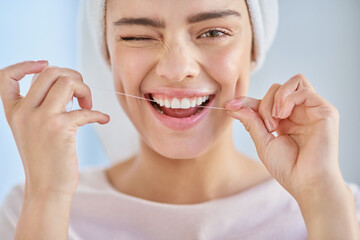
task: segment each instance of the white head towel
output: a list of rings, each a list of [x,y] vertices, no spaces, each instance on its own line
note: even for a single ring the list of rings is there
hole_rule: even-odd
[[[96,86],[114,91],[112,76],[106,61],[107,56],[107,52],[104,35],[104,17],[106,0],[81,0],[80,10],[79,29],[80,36],[79,40],[80,54],[80,71],[83,75],[85,82],[92,86]],[[131,156],[138,150],[138,133],[118,103],[117,97],[113,93],[99,91],[94,89],[92,92],[94,108],[110,115],[111,119],[110,123],[103,126],[98,125],[94,125],[97,133],[111,162],[115,162]],[[254,72],[260,68],[264,62],[265,56],[271,45],[276,34],[278,23],[278,4],[277,0],[246,0],[250,15],[254,39],[255,67]]]

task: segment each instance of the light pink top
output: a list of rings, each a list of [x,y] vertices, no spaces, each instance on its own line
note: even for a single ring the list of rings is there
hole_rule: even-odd
[[[69,240],[84,239],[88,240],[95,239],[108,240],[112,239],[141,240],[147,239],[166,240],[219,240],[248,239],[256,240],[273,239],[306,239],[307,235],[305,225],[297,203],[288,192],[279,185],[276,180],[272,179],[255,186],[238,194],[228,197],[197,204],[181,205],[158,203],[130,196],[117,191],[109,184],[102,168],[81,171],[79,185],[74,197],[72,205],[69,233]],[[0,213],[0,239],[13,239],[17,221],[23,200],[24,185],[20,184],[13,188],[3,203]],[[358,221],[360,222],[360,190],[356,184],[348,184],[354,193],[357,210]]]

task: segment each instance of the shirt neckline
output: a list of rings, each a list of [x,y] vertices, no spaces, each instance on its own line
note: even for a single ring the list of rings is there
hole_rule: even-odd
[[[237,200],[245,197],[252,194],[257,194],[262,195],[261,190],[266,190],[268,185],[272,185],[278,183],[275,179],[271,177],[249,188],[244,190],[239,193],[224,197],[210,200],[204,202],[189,204],[175,204],[158,202],[145,199],[130,195],[119,191],[114,188],[109,181],[107,177],[105,172],[107,168],[105,167],[101,167],[93,170],[97,171],[102,181],[102,189],[108,191],[112,194],[119,197],[135,202],[153,206],[171,208],[188,208],[205,207],[210,205],[222,203],[226,204]]]

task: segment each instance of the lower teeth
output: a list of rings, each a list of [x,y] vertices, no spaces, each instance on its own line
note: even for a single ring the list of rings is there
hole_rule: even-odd
[[[164,114],[164,112],[160,109],[159,108],[157,104],[155,103],[152,104],[153,106],[159,113]]]
[[[164,112],[162,110],[156,109],[159,113],[164,114]]]

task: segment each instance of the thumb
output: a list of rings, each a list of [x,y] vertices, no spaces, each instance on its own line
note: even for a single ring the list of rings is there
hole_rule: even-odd
[[[109,122],[110,120],[110,116],[101,112],[93,110],[81,109],[77,110],[76,110],[66,113],[70,119],[70,121],[75,123],[78,127],[85,125],[85,124],[94,123],[96,122],[100,124],[105,124]]]
[[[269,143],[275,138],[273,134],[269,133],[258,111],[259,106],[261,101],[256,99],[246,97],[242,97],[234,100],[225,105],[228,114],[241,122],[249,133],[255,144],[256,148],[259,158],[263,161]]]

